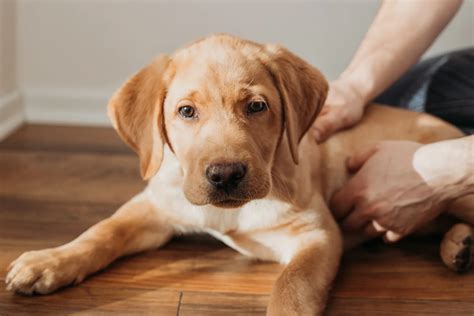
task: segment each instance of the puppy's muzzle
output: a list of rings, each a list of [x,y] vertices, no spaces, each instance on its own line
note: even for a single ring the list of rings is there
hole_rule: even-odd
[[[205,172],[207,180],[215,189],[223,190],[227,192],[234,189],[241,183],[245,176],[247,172],[247,166],[242,163],[219,163],[215,164],[212,164],[207,167]]]

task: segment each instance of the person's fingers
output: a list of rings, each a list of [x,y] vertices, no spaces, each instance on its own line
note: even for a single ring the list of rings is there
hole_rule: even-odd
[[[356,231],[360,230],[368,224],[370,220],[369,216],[366,213],[363,207],[358,206],[354,211],[353,211],[342,221],[341,226],[344,230],[351,231]]]
[[[315,120],[313,131],[313,135],[318,143],[320,143],[324,141],[330,136],[334,133],[341,128],[341,120],[336,110],[329,110]]]
[[[375,154],[375,153],[378,149],[374,146],[364,151],[359,152],[352,156],[348,159],[346,164],[348,169],[350,172],[354,172],[360,169],[363,165],[371,156]]]
[[[371,224],[372,224],[375,230],[379,232],[386,232],[387,230],[386,228],[381,225],[375,220],[373,220]]]
[[[346,217],[349,213],[354,207],[356,202],[354,186],[354,177],[343,187],[333,195],[330,201],[330,208],[332,212],[336,219],[340,219]]]
[[[403,239],[403,235],[397,233],[392,231],[387,231],[384,236],[384,238],[385,242],[389,243],[393,243],[399,241],[402,237]]]
[[[364,231],[363,231],[365,236],[366,236],[369,238],[374,238],[383,235],[384,232],[377,229],[376,224],[375,226],[375,221],[373,221],[371,222],[365,226]]]

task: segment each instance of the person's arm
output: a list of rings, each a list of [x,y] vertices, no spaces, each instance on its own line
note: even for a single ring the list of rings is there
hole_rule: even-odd
[[[353,125],[361,119],[364,107],[394,82],[414,64],[418,61],[421,56],[432,43],[454,16],[462,3],[462,0],[385,0],[356,53],[349,65],[339,78],[330,84],[330,90],[324,111],[316,121],[313,130],[318,141],[323,141],[336,131]]]
[[[356,173],[341,190],[335,193],[331,201],[331,209],[336,217],[342,220],[342,227],[351,230],[364,229],[368,236],[384,233],[387,240],[395,241],[405,236],[436,217],[443,211],[443,206],[446,202],[474,192],[474,135],[462,138],[425,145],[406,141],[390,141],[384,142],[366,152],[359,153],[349,159],[348,168]]]
[[[447,195],[456,198],[466,194],[474,193],[474,135],[461,138],[424,145],[417,150],[413,158],[413,166],[415,170],[430,187],[440,189]]]

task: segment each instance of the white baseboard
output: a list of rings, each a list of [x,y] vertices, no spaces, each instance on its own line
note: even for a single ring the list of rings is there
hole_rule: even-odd
[[[14,91],[4,96],[0,96],[0,141],[7,136],[22,124],[24,120],[24,116],[21,95],[18,91]]]
[[[76,90],[69,90],[61,89],[60,91],[54,90],[24,90],[23,96],[25,107],[26,120],[29,122],[40,123],[47,123],[73,125],[112,126],[107,115],[107,104],[112,92],[96,92]]]

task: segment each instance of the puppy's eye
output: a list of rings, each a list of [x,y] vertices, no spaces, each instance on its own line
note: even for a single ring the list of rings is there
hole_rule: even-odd
[[[187,106],[183,106],[179,107],[178,112],[183,118],[190,119],[195,117],[196,113],[195,109],[191,106],[185,105]]]
[[[261,100],[257,101],[251,101],[248,105],[247,112],[250,114],[264,111],[267,109],[267,105],[265,101]]]

